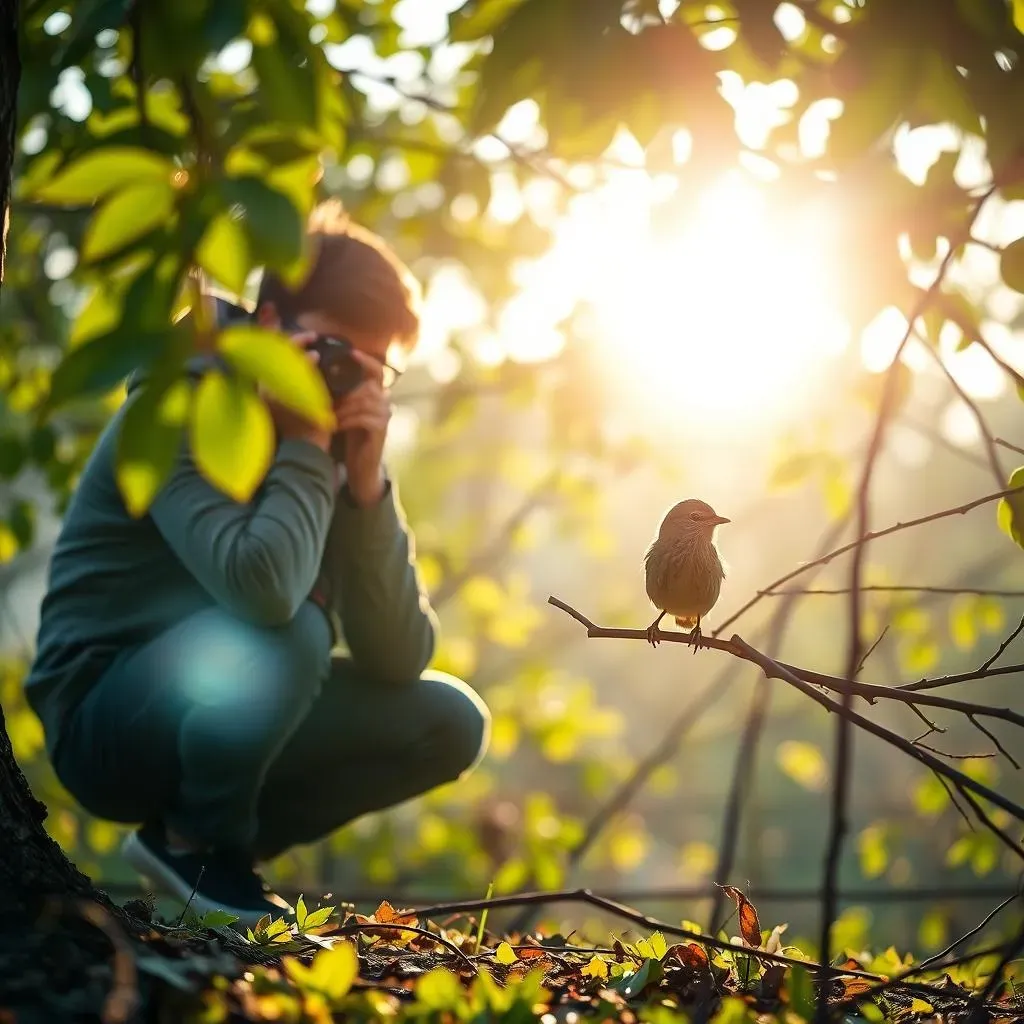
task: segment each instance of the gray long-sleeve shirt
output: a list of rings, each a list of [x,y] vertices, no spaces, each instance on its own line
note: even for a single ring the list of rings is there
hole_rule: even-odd
[[[117,434],[125,409],[121,409],[103,432],[86,466],[66,514],[51,562],[47,592],[43,601],[36,656],[26,684],[26,696],[43,723],[50,755],[54,755],[65,718],[120,651],[146,642],[183,617],[216,603],[240,618],[269,628],[288,622],[320,583],[354,661],[368,677],[386,683],[416,679],[427,665],[434,650],[435,620],[415,569],[413,545],[391,483],[376,506],[357,507],[344,489],[335,492],[335,467],[328,454],[300,439],[281,442],[261,490],[247,503],[240,503],[218,491],[200,475],[185,447],[172,474],[146,515],[135,519],[127,512],[113,477]],[[137,381],[129,390],[129,403],[140,385]]]

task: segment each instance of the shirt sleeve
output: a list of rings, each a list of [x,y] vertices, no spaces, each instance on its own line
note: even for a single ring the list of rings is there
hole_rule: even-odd
[[[334,608],[354,663],[370,677],[385,682],[401,683],[417,680],[433,657],[437,622],[415,566],[414,541],[404,519],[393,483],[388,480],[383,497],[373,506],[360,507],[353,501],[345,484],[339,491],[327,543],[323,567]]]
[[[151,507],[150,514],[162,536],[187,569],[223,608],[243,619],[262,625],[274,626],[289,623],[311,591],[318,575],[330,525],[335,498],[333,484],[334,467],[329,456],[314,444],[290,438],[279,443],[272,466],[255,498],[243,504],[217,490],[200,474],[185,445],[173,472]]]

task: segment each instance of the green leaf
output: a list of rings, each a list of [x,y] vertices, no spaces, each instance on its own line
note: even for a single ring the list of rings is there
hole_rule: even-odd
[[[204,376],[196,390],[191,427],[192,448],[197,468],[213,485],[239,502],[248,502],[264,477],[272,459],[274,446],[274,427],[268,410],[252,388],[235,378],[229,378],[216,370]]]
[[[627,1000],[635,998],[641,994],[650,984],[655,983],[663,976],[663,970],[659,961],[652,959],[646,959],[638,969],[621,982],[614,986]]]
[[[1020,293],[1024,293],[1024,236],[1014,241],[1004,248],[1001,257],[1000,266],[1002,279],[1007,286]]]
[[[790,1010],[800,1019],[810,1021],[814,1015],[816,1001],[813,980],[808,970],[800,965],[791,967],[788,990]]]
[[[354,945],[350,942],[339,942],[332,947],[317,953],[310,968],[309,983],[330,1000],[340,1000],[348,992],[359,973],[359,961]]]
[[[137,368],[159,360],[169,354],[179,334],[172,326],[164,329],[134,333],[119,327],[68,352],[52,375],[50,390],[46,403],[46,409],[49,413],[71,399],[91,397],[107,392]]]
[[[115,253],[167,221],[174,209],[175,193],[168,181],[155,180],[128,186],[108,200],[90,220],[83,237],[82,256],[85,261],[94,261]]]
[[[1005,533],[1020,547],[1024,548],[1024,490],[1017,494],[1008,495],[1000,500],[997,507],[997,522],[1001,530]],[[1008,482],[1008,489],[1024,487],[1024,467],[1019,467],[1012,474]]]
[[[209,928],[225,927],[232,924],[238,920],[237,916],[222,910],[214,910],[210,911],[203,915],[200,921],[202,927]]]
[[[331,906],[325,906],[309,913],[306,918],[303,926],[304,930],[307,930],[319,927],[326,923],[330,918],[335,908]]]
[[[297,899],[295,907],[295,913],[296,923],[299,929],[303,930],[307,915],[307,910],[303,896],[300,894]]]
[[[169,181],[174,169],[173,163],[166,157],[146,149],[122,146],[104,146],[73,162],[58,172],[52,180],[38,189],[31,198],[49,203],[74,205],[92,203],[125,186],[156,180]]]
[[[240,205],[244,213],[243,223],[250,239],[253,256],[258,263],[265,263],[277,269],[286,268],[300,258],[303,252],[305,232],[303,220],[297,208],[287,196],[265,184],[259,177],[245,176],[225,181],[223,188],[229,201]]]
[[[219,334],[217,349],[236,369],[257,381],[276,401],[320,426],[328,428],[334,423],[330,395],[322,375],[304,352],[282,334],[251,325],[242,325],[227,328]]]
[[[192,397],[192,386],[187,379],[179,379],[165,389],[145,385],[127,407],[118,435],[115,478],[129,514],[136,518],[144,515],[170,475],[182,446]]]
[[[208,273],[213,281],[237,295],[243,294],[253,262],[250,253],[249,239],[240,221],[228,213],[222,213],[211,222],[197,248],[196,259],[200,267]]]
[[[859,835],[857,844],[862,874],[869,879],[877,878],[885,872],[889,863],[889,854],[884,827],[872,825],[863,830]]]

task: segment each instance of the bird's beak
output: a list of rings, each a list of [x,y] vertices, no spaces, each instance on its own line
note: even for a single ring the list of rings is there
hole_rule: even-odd
[[[731,520],[727,518],[720,516],[716,515],[713,519],[713,523],[716,525],[726,524],[731,522]]]

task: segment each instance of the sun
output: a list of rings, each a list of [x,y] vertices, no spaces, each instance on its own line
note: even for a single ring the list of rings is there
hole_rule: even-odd
[[[578,302],[586,303],[588,328],[604,371],[613,376],[625,400],[661,419],[669,417],[688,430],[710,421],[740,430],[785,418],[803,405],[802,398],[822,376],[826,364],[846,347],[850,336],[833,295],[836,276],[828,258],[828,226],[821,211],[771,211],[765,192],[738,172],[725,176],[698,198],[680,229],[667,234],[659,228],[656,183],[638,176],[584,196],[557,227],[552,249],[523,275],[522,288],[506,325],[510,342]]]

